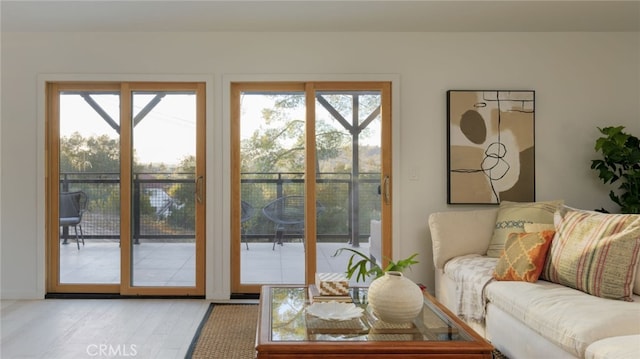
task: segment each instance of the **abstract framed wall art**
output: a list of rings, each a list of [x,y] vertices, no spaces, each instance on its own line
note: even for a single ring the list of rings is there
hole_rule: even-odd
[[[447,153],[448,177],[447,204],[498,204],[502,201],[529,202],[535,201],[535,148],[534,144],[535,92],[530,90],[449,90],[447,94],[447,125],[448,149]]]

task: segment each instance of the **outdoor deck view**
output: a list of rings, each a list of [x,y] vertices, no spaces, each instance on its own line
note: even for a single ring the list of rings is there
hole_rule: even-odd
[[[195,280],[194,236],[188,203],[194,192],[194,180],[183,174],[179,175],[180,179],[167,179],[169,173],[144,173],[136,177],[133,213],[134,232],[133,237],[134,286],[192,286]],[[242,222],[242,281],[246,283],[297,284],[304,283],[304,246],[301,223],[279,224],[265,216],[263,209],[280,194],[295,192],[303,186],[302,173],[252,173],[246,175],[242,185],[251,195],[244,196],[246,214]],[[85,244],[80,243],[80,251],[76,247],[74,230],[61,226],[60,278],[63,283],[120,283],[120,249],[118,183],[116,174],[96,173],[65,173],[62,177],[62,192],[82,191],[87,194],[88,202],[82,215],[81,228]],[[363,197],[358,207],[350,200],[351,181],[348,174],[326,174],[320,187],[332,195],[317,198],[322,209],[318,214],[317,272],[344,272],[349,255],[345,253],[338,257],[332,256],[339,248],[356,246],[367,255],[371,219],[377,219],[379,202],[377,191],[377,174],[370,174],[370,179],[361,182]],[[355,212],[360,218],[360,226],[354,230],[350,225]],[[273,193],[273,197],[257,195],[263,193]],[[362,210],[367,216],[360,216]]]
[[[122,149],[118,91],[97,91],[75,90],[60,93],[59,193],[82,192],[87,199],[74,205],[79,212],[60,219],[60,238],[59,283],[120,283],[120,268],[130,268],[132,286],[195,286],[196,255],[203,236],[196,237],[196,230],[206,219],[196,208],[202,208],[202,162],[196,154],[196,97],[192,91],[166,91],[161,87],[133,92],[132,117],[127,125],[133,133],[129,149]],[[367,253],[372,221],[379,220],[381,215],[381,95],[379,90],[316,91],[316,113],[314,121],[307,120],[305,87],[296,85],[294,90],[253,90],[239,91],[239,128],[232,152],[240,154],[235,161],[240,171],[231,175],[232,186],[239,186],[240,198],[232,197],[231,210],[242,211],[239,231],[232,240],[241,246],[241,256],[230,261],[241,266],[230,269],[240,272],[240,285],[304,283],[307,266],[304,253],[309,249],[304,239],[305,222],[306,174],[310,166],[308,157],[313,157],[316,216],[316,272],[343,272],[350,255],[332,256],[338,248],[355,247]],[[131,236],[131,263],[120,263],[122,251],[130,249],[120,247],[122,235]],[[131,193],[128,214],[121,214],[121,188],[125,182]],[[307,146],[306,135],[310,131],[315,132],[315,157]],[[130,216],[126,222],[129,234],[119,233],[122,215]],[[122,162],[131,164],[130,177],[124,178],[121,172]],[[61,214],[64,201],[60,200]]]

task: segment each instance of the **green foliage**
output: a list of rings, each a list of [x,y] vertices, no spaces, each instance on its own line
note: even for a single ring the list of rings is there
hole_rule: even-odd
[[[79,132],[75,132],[67,137],[60,138],[60,172],[119,172],[119,141],[104,135],[85,138]]]
[[[604,136],[597,139],[594,149],[602,155],[603,159],[592,160],[591,169],[598,171],[599,178],[606,184],[613,184],[619,181],[620,185],[617,187],[618,193],[613,190],[610,191],[609,196],[613,202],[620,206],[622,213],[632,213],[636,214],[640,213],[640,140],[636,137],[623,132],[624,126],[599,128],[598,129]]]
[[[292,172],[304,170],[304,123],[299,120],[291,120],[283,126],[285,127],[256,130],[248,140],[243,141],[241,145],[243,156],[241,166],[243,172]]]
[[[155,209],[151,205],[150,201],[150,197],[149,195],[145,193],[141,193],[140,196],[139,208],[141,216],[142,215],[146,215],[150,216],[155,214]]]
[[[305,148],[306,98],[301,92],[285,93],[264,95],[259,122],[251,124],[257,129],[241,142],[241,170],[244,179],[274,179],[274,173],[287,173],[282,181],[290,181],[284,190],[285,195],[304,195],[302,182],[304,178],[306,157]],[[316,139],[316,161],[315,166],[318,178],[326,179],[329,173],[352,173],[353,157],[352,139],[356,134],[360,140],[368,138],[372,128],[380,124],[375,123],[365,128],[360,127],[348,129],[334,117],[338,116],[351,125],[355,104],[360,117],[369,116],[376,113],[380,106],[380,95],[359,95],[357,102],[353,95],[325,93],[318,96],[331,105],[335,111],[325,115],[317,116],[315,125]],[[317,187],[316,196],[326,209],[318,218],[318,233],[322,235],[347,233],[350,228],[348,208],[348,193],[342,192],[339,186],[321,186]],[[258,209],[280,194],[276,194],[274,186],[246,183],[241,186],[241,198],[245,200]],[[361,178],[363,172],[380,172],[380,149],[378,145],[370,146],[359,143],[359,170]],[[259,214],[242,224],[247,233],[267,233],[273,230],[273,224]],[[366,185],[361,184],[359,203],[361,212],[369,214],[380,199],[375,190],[364,189]],[[367,233],[370,218],[366,215],[360,215],[360,232]],[[323,106],[318,106],[319,111],[327,111]],[[255,173],[270,173],[261,177]]]
[[[241,172],[304,172],[305,154],[305,120],[304,115],[305,97],[299,93],[286,94],[267,96],[272,102],[271,106],[263,108],[261,112],[262,120],[265,125],[254,131],[251,137],[242,141],[241,146],[242,157],[241,164]],[[341,126],[332,126],[320,117],[316,121],[316,154],[318,162],[335,160],[350,151],[352,134]],[[344,117],[350,119],[352,112],[353,101],[352,96],[324,94],[323,98]],[[371,96],[365,95],[359,97],[359,112],[364,113],[372,113],[379,105],[379,96]],[[359,132],[360,139],[366,138],[371,129],[366,128]],[[334,168],[323,168],[322,171],[333,172]]]
[[[187,229],[195,229],[195,189],[195,184],[177,183],[171,186],[167,191],[167,194],[176,202],[176,206],[172,208],[171,213],[167,219],[169,224]],[[196,160],[194,156],[187,156],[182,159],[180,164],[176,169],[177,175],[187,173],[195,173]]]
[[[333,257],[340,255],[344,250],[352,252],[352,254],[347,265],[346,274],[347,278],[350,279],[356,274],[356,282],[363,281],[368,277],[373,275],[375,279],[381,277],[385,272],[394,271],[402,272],[407,268],[419,262],[413,259],[419,254],[415,253],[409,257],[396,262],[389,260],[389,264],[383,269],[379,266],[368,256],[357,250],[349,248],[340,248],[334,253]],[[360,258],[358,261],[354,262],[358,257]]]

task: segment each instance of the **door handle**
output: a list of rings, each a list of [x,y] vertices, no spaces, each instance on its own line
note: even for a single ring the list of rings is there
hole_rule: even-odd
[[[388,175],[384,177],[383,182],[383,197],[386,204],[389,205],[391,204],[390,199],[390,178]]]
[[[198,203],[203,203],[203,198],[202,194],[203,190],[203,176],[198,176],[195,182],[196,188],[196,199]]]

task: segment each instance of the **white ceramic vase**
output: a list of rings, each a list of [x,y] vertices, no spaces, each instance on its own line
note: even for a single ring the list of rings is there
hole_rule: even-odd
[[[407,278],[400,272],[389,271],[383,276],[372,281],[368,290],[368,301],[375,315],[385,322],[394,323],[404,323],[409,322],[415,318],[420,312],[423,306],[423,295],[421,289],[412,281]]]

